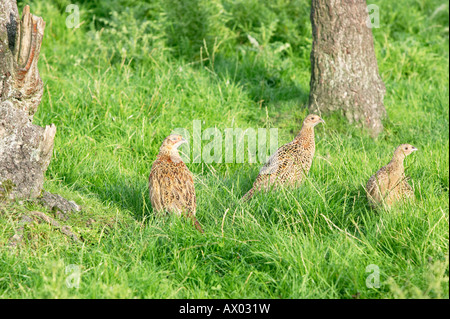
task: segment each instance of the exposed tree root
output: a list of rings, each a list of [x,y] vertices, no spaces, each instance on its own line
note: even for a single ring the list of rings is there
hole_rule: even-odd
[[[79,239],[77,235],[72,232],[70,227],[68,226],[61,226],[56,220],[41,212],[37,211],[33,211],[28,214],[30,214],[40,218],[46,222],[55,227],[60,229],[61,232],[65,235],[72,238],[73,240],[78,241],[79,241]]]
[[[28,215],[36,217],[40,219],[54,227],[59,229],[63,234],[69,237],[75,241],[79,241],[80,240],[76,234],[72,232],[70,226],[60,225],[56,220],[49,216],[44,213],[37,211],[33,211],[23,214],[21,220],[18,222],[19,226],[16,232],[9,240],[7,245],[10,247],[16,247],[22,242],[24,234],[24,229],[25,225],[29,224],[34,222],[34,219]]]
[[[9,247],[15,247],[22,242],[23,238],[24,229],[25,225],[33,222],[32,218],[26,215],[22,215],[22,219],[18,222],[19,226],[19,227],[14,235],[9,239],[8,244]]]
[[[68,215],[72,212],[77,212],[81,211],[81,207],[74,202],[66,199],[59,195],[50,193],[46,191],[43,191],[41,196],[37,199],[38,203],[46,207],[49,211],[53,211],[60,220],[66,220],[70,217]]]

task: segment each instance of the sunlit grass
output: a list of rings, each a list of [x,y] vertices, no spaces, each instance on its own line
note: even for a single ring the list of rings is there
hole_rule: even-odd
[[[13,235],[21,214],[41,207],[26,203],[9,207],[0,216],[0,298],[353,298],[448,298],[449,126],[448,105],[448,9],[441,1],[377,1],[380,11],[380,29],[373,29],[379,69],[387,89],[385,104],[389,117],[385,122],[385,131],[374,141],[362,129],[349,125],[339,114],[324,115],[327,125],[316,127],[316,155],[308,178],[300,189],[258,195],[247,204],[239,200],[251,186],[262,164],[188,163],[195,176],[197,200],[197,216],[205,231],[202,235],[186,222],[173,217],[163,222],[154,218],[148,196],[147,181],[151,166],[163,139],[175,128],[187,128],[192,133],[193,120],[202,120],[202,128],[216,127],[223,133],[225,128],[278,128],[279,145],[293,140],[306,113],[309,90],[309,54],[311,47],[308,1],[183,1],[202,13],[182,22],[178,14],[184,9],[155,1],[80,1],[82,27],[67,30],[65,7],[70,1],[31,1],[31,10],[47,22],[39,66],[45,89],[42,102],[33,122],[40,125],[55,123],[57,130],[53,159],[46,174],[46,189],[83,205],[83,213],[72,215],[66,223],[85,240],[76,244],[47,224],[26,225],[24,243],[12,252],[6,248],[9,237]],[[417,201],[396,207],[389,211],[373,211],[368,205],[364,192],[364,184],[376,170],[389,162],[395,147],[402,143],[410,143],[420,150],[406,159],[406,172],[411,178]],[[65,268],[73,263],[81,268],[80,288],[67,288]],[[368,265],[380,267],[380,288],[367,288]],[[250,43],[247,34],[256,39],[261,47]]]

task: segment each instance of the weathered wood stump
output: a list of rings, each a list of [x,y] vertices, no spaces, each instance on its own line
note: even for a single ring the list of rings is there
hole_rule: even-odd
[[[44,128],[33,124],[33,117],[40,103],[43,92],[43,84],[38,71],[38,61],[45,25],[43,19],[30,13],[30,8],[25,6],[20,21],[17,7],[16,0],[2,0],[0,4],[0,199],[30,199],[38,197],[41,193],[44,180],[44,176],[51,159],[56,128],[53,124]]]

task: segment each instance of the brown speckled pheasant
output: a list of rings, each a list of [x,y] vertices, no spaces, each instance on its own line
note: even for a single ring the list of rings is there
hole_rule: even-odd
[[[417,150],[418,149],[409,144],[403,144],[398,146],[391,161],[385,166],[380,169],[368,180],[366,188],[367,196],[371,206],[375,207],[383,203],[388,206],[389,206],[402,199],[414,198],[414,193],[411,186],[408,183],[404,171],[404,160],[406,156]]]
[[[249,200],[254,194],[257,191],[273,189],[283,185],[290,186],[298,186],[304,176],[308,174],[311,166],[315,150],[314,127],[320,123],[324,123],[322,118],[314,114],[310,114],[304,119],[302,127],[300,131],[293,141],[282,146],[272,155],[261,169],[251,189],[244,195],[243,200]]]
[[[201,232],[203,231],[195,216],[196,210],[196,199],[193,176],[181,158],[178,152],[178,147],[186,141],[181,135],[169,135],[163,142],[156,160],[152,166],[149,178],[149,191],[152,207],[157,214],[174,213],[178,215],[184,215],[192,219],[197,229]]]

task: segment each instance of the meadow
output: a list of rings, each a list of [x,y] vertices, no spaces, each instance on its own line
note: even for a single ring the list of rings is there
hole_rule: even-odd
[[[200,120],[203,128],[216,128],[222,132],[227,128],[277,128],[279,146],[294,139],[308,110],[311,42],[310,3],[306,0],[109,0],[77,1],[80,15],[79,24],[70,29],[67,25],[69,0],[34,0],[18,2],[20,13],[25,3],[47,22],[39,63],[45,93],[33,123],[43,126],[54,123],[57,128],[53,158],[46,174],[45,189],[78,203],[84,209],[61,223],[67,225],[84,240],[75,242],[47,223],[26,225],[24,243],[12,250],[6,244],[15,232],[22,214],[32,210],[45,211],[41,206],[27,201],[0,206],[0,298],[449,298],[449,5],[443,0],[368,1],[379,6],[380,27],[372,29],[379,70],[387,90],[384,102],[388,114],[383,132],[374,140],[362,128],[348,123],[340,114],[322,114],[327,125],[316,126],[316,153],[309,176],[299,189],[260,194],[246,204],[239,200],[249,190],[262,164],[238,163],[187,163],[195,178],[198,219],[206,233],[200,234],[189,223],[174,217],[163,220],[154,218],[148,194],[148,175],[163,139],[175,128],[187,128],[192,134],[193,120]],[[410,176],[417,200],[384,211],[370,209],[363,188],[371,175],[390,161],[395,147],[407,142],[420,149],[405,160],[406,174]],[[78,288],[66,284],[72,264],[81,272]],[[375,269],[379,276],[379,286],[369,284]]]

